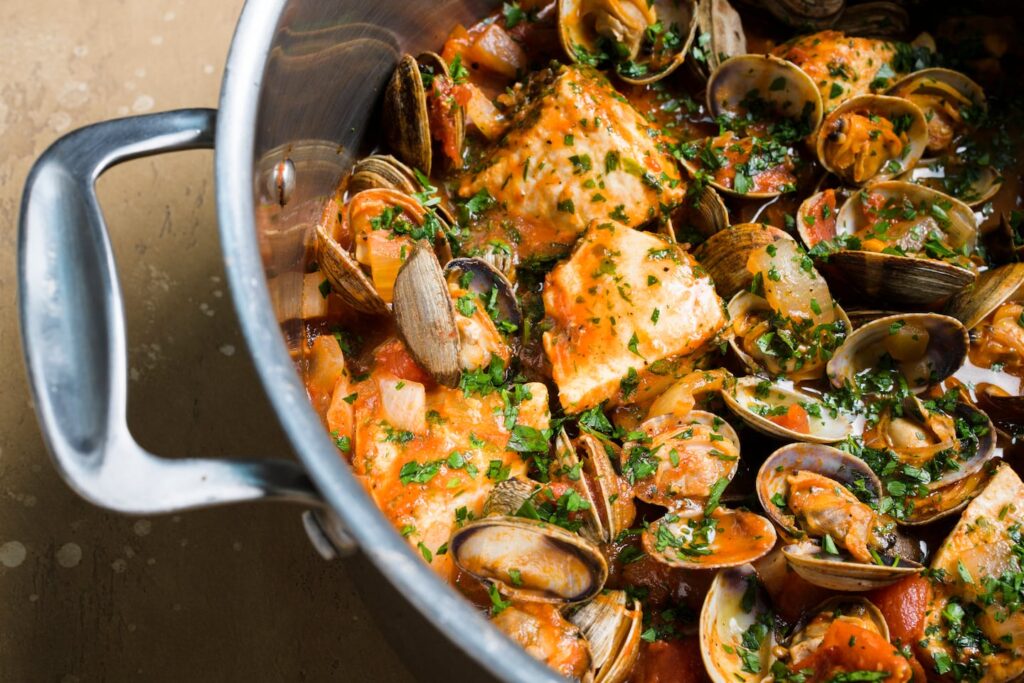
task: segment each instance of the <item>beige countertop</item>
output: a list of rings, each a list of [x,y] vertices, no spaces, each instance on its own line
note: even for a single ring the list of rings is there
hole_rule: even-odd
[[[15,259],[17,216],[23,182],[33,160],[58,136],[84,124],[114,117],[192,106],[216,106],[222,67],[241,2],[96,0],[92,2],[40,1],[0,3],[0,23],[7,33],[0,47],[0,155],[0,423],[0,681],[123,681],[321,680],[404,681],[410,677],[371,620],[372,597],[358,595],[342,563],[322,561],[304,537],[297,508],[284,505],[252,505],[140,519],[104,512],[78,499],[58,477],[46,456],[28,397],[17,326]],[[127,307],[130,360],[130,424],[142,446],[159,453],[194,456],[292,456],[255,377],[227,292],[215,222],[211,151],[198,151],[144,159],[111,170],[98,185],[118,260]]]

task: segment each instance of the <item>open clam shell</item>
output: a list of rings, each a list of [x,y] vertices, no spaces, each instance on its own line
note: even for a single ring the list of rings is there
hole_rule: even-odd
[[[581,455],[582,469],[581,478],[587,491],[587,499],[594,511],[597,524],[595,528],[597,538],[603,542],[610,543],[624,530],[631,526],[636,516],[636,509],[630,489],[614,469],[612,458],[618,460],[620,456],[619,446],[588,434],[583,434],[576,440],[576,449]]]
[[[727,0],[697,0],[697,36],[692,50],[690,63],[700,77],[705,78],[719,66],[726,58],[748,53],[745,33],[740,15]]]
[[[865,2],[847,6],[832,28],[853,36],[895,39],[905,35],[910,25],[910,18],[906,8],[899,3],[891,0],[877,0],[873,2]]]
[[[481,580],[493,583],[502,594],[516,600],[558,603],[583,602],[597,595],[602,589],[608,574],[607,562],[598,547],[581,536],[545,522],[508,516],[490,516],[466,525],[454,531],[449,543],[449,550],[457,566]]]
[[[726,421],[711,413],[695,410],[683,416],[668,414],[646,420],[639,428],[645,438],[628,442],[623,447],[623,472],[631,481],[636,497],[643,501],[670,508],[676,508],[690,501],[703,501],[709,496],[711,487],[722,478],[731,479],[737,471],[740,449],[740,438]]]
[[[703,187],[696,197],[687,199],[683,204],[673,209],[669,219],[659,224],[659,231],[675,243],[684,243],[701,241],[729,227],[728,209],[721,197],[713,187],[708,185]]]
[[[574,62],[595,65],[611,62],[617,75],[626,82],[637,84],[651,83],[667,76],[683,63],[695,36],[697,27],[696,0],[558,0],[558,24],[560,41],[567,56]]]
[[[460,355],[461,345],[453,306],[443,271],[432,250],[418,245],[403,264],[395,281],[393,310],[398,333],[411,355],[438,383],[451,387],[457,386],[461,375]]]
[[[735,225],[716,233],[695,249],[694,254],[701,265],[714,281],[716,290],[724,298],[732,298],[737,292],[749,288],[754,276],[747,270],[747,262],[751,253],[781,239],[792,239],[786,232],[772,226],[755,223]]]
[[[792,635],[786,643],[787,655],[791,663],[804,660],[818,649],[826,633],[834,621],[842,620],[876,634],[889,641],[890,634],[887,622],[878,608],[865,597],[844,595],[830,598],[818,605],[796,624]]]
[[[786,500],[788,486],[785,479],[791,472],[804,471],[826,476],[849,490],[862,490],[873,499],[879,499],[883,494],[882,484],[878,477],[863,460],[831,446],[806,443],[794,443],[776,450],[764,462],[757,473],[756,492],[762,507],[768,515],[790,539],[800,539],[806,536],[797,519],[787,507],[778,505],[778,501]]]
[[[924,114],[915,104],[902,98],[874,95],[860,95],[843,102],[825,117],[817,134],[816,149],[819,161],[825,169],[841,178],[847,184],[857,186],[902,175],[914,167],[921,158],[927,145],[928,131]]]
[[[592,656],[593,683],[622,683],[628,678],[639,655],[643,625],[643,611],[638,600],[628,597],[625,591],[609,590],[603,592],[571,613],[568,619],[579,628],[589,643]]]
[[[974,81],[960,72],[942,68],[928,68],[910,74],[897,81],[887,90],[886,94],[907,99],[919,107],[925,115],[928,126],[927,154],[934,155],[947,150],[969,125],[970,109],[987,110],[987,103],[983,89]]]
[[[992,166],[979,167],[975,165],[965,166],[951,153],[937,158],[923,159],[915,166],[910,175],[911,180],[916,183],[945,193],[963,202],[972,208],[976,208],[994,197],[1002,188],[1003,176]]]
[[[963,265],[924,256],[926,245],[916,245],[916,234],[937,230],[941,231],[943,245],[952,256],[973,250],[977,240],[977,225],[973,211],[962,202],[930,188],[901,181],[886,181],[874,184],[862,192],[853,195],[840,207],[836,220],[836,235],[855,236],[863,242],[870,240],[890,248],[906,240],[906,251],[920,255],[903,255],[880,250],[844,250],[831,254],[822,268],[840,293],[861,299],[905,306],[922,306],[944,301],[974,282],[977,274]],[[904,236],[879,237],[873,232],[878,225],[890,225],[882,232],[886,235],[903,223],[899,218],[908,214],[912,216]],[[875,218],[878,214],[865,208],[867,202],[881,203],[883,213],[895,218]]]
[[[769,120],[800,120],[807,128],[809,134],[815,131],[821,122],[823,114],[823,106],[820,93],[814,81],[802,70],[792,63],[770,55],[739,55],[726,60],[712,73],[707,86],[707,106],[713,116],[744,117],[748,116],[765,117]],[[753,100],[758,103],[757,111],[751,111],[750,104]]]
[[[729,302],[727,307],[731,321],[742,321],[746,316],[759,315],[767,319],[773,313],[767,299],[747,291],[739,291]],[[731,350],[743,363],[749,371],[756,374],[780,375],[792,375],[806,379],[806,371],[802,368],[794,368],[791,372],[784,370],[780,372],[774,372],[745,349],[743,343],[737,333],[731,336],[728,341]],[[842,323],[846,335],[853,329],[852,324],[841,306],[833,302],[833,307],[835,314],[835,320]],[[821,365],[815,376],[820,377],[824,372],[824,360]]]
[[[719,506],[708,517],[700,508],[673,512],[647,526],[641,534],[641,540],[644,551],[657,561],[675,568],[708,570],[739,566],[755,561],[771,551],[777,539],[776,531],[770,520],[746,510],[732,510]]]
[[[819,400],[797,389],[773,383],[758,377],[744,377],[738,379],[732,391],[723,392],[723,398],[731,410],[749,426],[763,434],[784,440],[826,444],[840,441],[852,433],[853,425],[844,415],[831,415],[827,406]],[[787,414],[794,405],[800,407],[807,415],[808,432],[798,431],[771,420],[773,416]]]
[[[460,289],[476,294],[480,304],[494,320],[495,324],[503,328],[509,340],[518,341],[523,322],[522,314],[515,293],[514,287],[504,275],[488,262],[480,258],[463,258],[454,258],[445,265],[444,274],[447,280],[457,282]]]
[[[847,4],[845,0],[756,0],[745,0],[746,4],[767,10],[777,19],[789,26],[805,31],[827,28],[832,26],[839,18]]]
[[[363,158],[356,162],[348,179],[347,190],[350,196],[366,190],[379,189],[393,190],[411,196],[427,190],[414,170],[393,156],[384,154],[374,154]],[[449,199],[441,195],[435,208],[448,225],[455,225],[456,219]]]
[[[969,340],[967,331],[959,321],[952,317],[929,313],[895,314],[862,325],[851,334],[829,362],[827,371],[833,385],[837,387],[857,387],[859,377],[866,372],[876,371],[883,366],[882,361],[891,358],[891,367],[902,375],[909,389],[918,393],[952,375],[963,363],[967,355]]]
[[[723,570],[717,574],[706,595],[700,615],[699,630],[702,658],[707,672],[713,683],[734,683],[738,680],[744,680],[752,667],[746,663],[747,659],[758,661],[760,673],[768,673],[775,658],[773,652],[776,643],[771,605],[767,593],[760,584],[754,568],[749,563]]]
[[[415,57],[407,54],[402,57],[385,89],[382,114],[385,135],[388,145],[403,162],[429,176],[433,169],[435,139],[441,138],[439,132],[430,130],[430,98],[435,97],[435,89],[440,93],[441,82],[434,83],[435,78],[452,82],[447,65],[439,55],[427,52]],[[444,112],[451,126],[451,144],[457,152],[456,156],[461,157],[465,127],[465,109],[456,105]]]
[[[906,577],[923,571],[924,567],[915,561],[900,558],[878,552],[879,564],[866,564],[853,561],[844,554],[834,555],[825,552],[817,542],[805,541],[783,547],[782,551],[793,570],[806,581],[815,585],[835,591],[859,592],[876,589],[889,585]]]
[[[990,269],[979,274],[974,286],[963,290],[952,298],[945,309],[945,313],[961,321],[968,330],[973,329],[1005,302],[1014,300],[1017,295],[1024,290],[1024,263],[1013,263]]]

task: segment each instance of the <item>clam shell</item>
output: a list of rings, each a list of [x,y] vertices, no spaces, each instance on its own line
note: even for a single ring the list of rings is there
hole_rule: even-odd
[[[675,568],[708,570],[739,566],[755,561],[772,550],[777,539],[777,534],[770,520],[751,512],[718,507],[711,513],[716,525],[716,531],[707,547],[707,555],[686,550],[688,540],[692,535],[689,523],[697,524],[705,518],[701,509],[672,513],[648,525],[641,534],[642,545],[646,553],[658,562]],[[678,548],[671,544],[680,542],[683,547]],[[672,539],[671,543],[666,544],[667,539]]]
[[[466,274],[470,274],[468,289],[484,297],[489,296],[492,290],[496,290],[496,310],[501,320],[515,325],[517,330],[521,331],[523,326],[523,318],[515,293],[515,289],[509,280],[490,263],[483,259],[475,258],[458,258],[450,260],[444,267],[444,273],[447,279],[459,279]]]
[[[607,590],[581,606],[569,616],[569,620],[579,628],[589,643],[592,655],[593,683],[622,683],[628,678],[639,655],[643,623],[643,611],[638,600],[629,598],[623,590]]]
[[[823,106],[820,93],[814,81],[802,70],[792,63],[770,55],[739,55],[726,60],[712,73],[707,86],[707,106],[712,115],[716,117],[721,115],[742,116],[746,114],[745,101],[755,94],[769,105],[776,117],[780,119],[800,119],[806,117],[811,133],[817,129],[823,117]]]
[[[625,463],[636,447],[655,451],[648,456],[657,462],[657,470],[648,476],[633,482],[633,494],[642,501],[671,508],[706,499],[709,494],[707,490],[715,481],[704,482],[707,488],[701,488],[701,482],[707,476],[689,481],[684,476],[683,483],[691,488],[690,494],[675,488],[677,480],[671,477],[687,466],[690,457],[699,462],[710,462],[712,466],[699,468],[701,474],[721,474],[715,480],[725,476],[731,479],[736,473],[740,448],[739,437],[727,422],[714,414],[698,410],[692,410],[684,416],[665,414],[646,420],[639,428],[648,438],[644,441],[631,441],[624,444],[621,457]],[[693,438],[693,425],[709,426],[713,434],[730,443],[737,454],[736,460],[724,461],[709,452],[701,452],[689,457],[674,445],[682,445]],[[673,451],[677,453],[678,463],[674,465],[671,460]],[[690,436],[685,436],[689,428]]]
[[[418,63],[412,55],[407,54],[402,56],[385,90],[382,115],[385,138],[390,149],[405,163],[429,175],[432,169],[432,143],[430,133],[426,96]]]
[[[398,333],[412,356],[435,381],[449,387],[457,387],[461,374],[459,355],[460,346],[454,311],[442,269],[432,250],[422,246],[416,246],[399,271],[395,282],[393,308]]]
[[[659,224],[659,231],[674,242],[683,243],[692,241],[691,234],[695,232],[705,238],[709,237],[729,227],[728,209],[718,192],[709,185],[705,185],[699,195],[692,199],[688,198],[683,204],[673,209],[670,219]]]
[[[765,224],[749,223],[735,225],[712,235],[709,239],[695,249],[694,254],[700,264],[711,277],[719,295],[727,299],[732,297],[741,290],[748,289],[754,277],[747,269],[747,262],[750,254],[754,251],[781,239],[792,239],[788,234],[777,228]]]
[[[750,564],[746,564],[719,571],[705,597],[700,616],[699,631],[702,658],[705,668],[713,683],[734,683],[739,679],[746,679],[743,661],[740,656],[740,650],[744,648],[743,635],[759,622],[769,626],[758,651],[761,672],[769,672],[774,659],[775,635],[772,625],[772,608],[766,592],[759,582],[754,568]]]
[[[873,1],[846,6],[833,28],[852,36],[875,38],[899,38],[905,35],[910,25],[910,17],[906,9],[898,3],[888,0]]]
[[[727,306],[730,319],[734,321],[751,312],[762,311],[770,313],[771,309],[766,299],[747,291],[739,291],[729,302]],[[735,334],[730,337],[728,342],[731,350],[736,355],[749,371],[755,374],[772,374],[752,356],[744,350]],[[848,334],[853,330],[852,324],[841,306],[834,304],[835,313],[837,320],[842,321]]]
[[[629,20],[594,18],[591,11],[592,0],[558,0],[558,24],[560,41],[564,51],[570,60],[577,62],[581,60],[580,48],[593,55],[599,54],[597,25],[601,24],[606,30],[619,30],[625,33],[615,40],[625,46],[631,63],[648,66],[639,53],[645,29],[656,21],[660,22],[664,27],[677,26],[682,34],[681,45],[671,60],[659,70],[644,69],[642,73],[625,73],[619,68],[615,69],[617,76],[628,83],[643,84],[654,82],[667,76],[683,64],[696,34],[697,26],[696,0],[620,0],[616,3],[596,3],[607,17],[610,5],[629,5],[642,2],[644,7],[632,13]],[[626,26],[640,21],[647,21],[646,27]],[[593,58],[583,59],[590,63]]]
[[[759,396],[758,388],[764,380],[758,377],[744,377],[738,379],[733,390],[722,393],[725,402],[734,413],[749,426],[761,433],[778,439],[825,444],[841,441],[852,432],[852,424],[842,415],[831,417],[826,406],[819,400],[796,389],[773,384],[764,397]],[[793,404],[804,405],[817,405],[820,417],[808,415],[809,433],[802,433],[784,427],[752,410],[752,406],[758,404],[786,406]]]
[[[882,484],[878,477],[863,460],[831,446],[806,443],[794,443],[776,450],[764,462],[757,473],[756,490],[761,506],[772,520],[789,538],[798,539],[806,536],[793,515],[788,513],[773,502],[773,498],[777,495],[785,499],[787,490],[786,477],[790,471],[808,471],[828,477],[848,488],[861,483],[874,499],[879,499],[883,494]]]
[[[782,547],[782,551],[793,570],[805,580],[815,585],[832,590],[854,592],[861,592],[887,586],[909,575],[920,573],[924,568],[922,564],[909,560],[898,560],[882,555],[882,561],[888,563],[884,565],[861,563],[839,559],[823,552],[817,543],[806,541]],[[898,562],[894,567],[887,562]]]
[[[370,189],[389,189],[411,195],[422,190],[421,186],[410,168],[391,155],[375,154],[359,160],[353,167],[348,183],[348,191],[353,194]]]
[[[1013,300],[1024,284],[1024,263],[1013,263],[985,271],[979,274],[973,287],[966,288],[953,297],[945,309],[945,313],[959,320],[969,330],[974,328],[1005,302]]]
[[[390,312],[388,305],[377,292],[373,283],[354,259],[330,234],[323,224],[316,226],[317,246],[317,259],[319,267],[330,284],[333,292],[337,293],[348,305],[359,311],[376,315],[386,315]]]
[[[833,385],[837,387],[856,386],[856,378],[864,371],[878,367],[880,359],[888,352],[885,345],[886,341],[898,330],[907,325],[921,326],[929,333],[929,340],[922,358],[915,362],[923,363],[917,377],[908,377],[907,382],[913,392],[919,393],[927,388],[929,382],[940,382],[953,374],[963,363],[969,348],[968,332],[959,321],[949,316],[927,313],[908,313],[879,318],[860,327],[851,334],[829,362],[827,371]],[[923,380],[925,367],[929,370],[928,380]]]
[[[961,188],[961,179],[956,175],[958,168],[955,162],[950,165],[948,156],[930,159],[922,159],[913,169],[910,177],[913,182],[934,189],[947,192],[950,178],[954,180],[954,189]],[[970,190],[965,193],[961,191],[952,196],[973,208],[978,207],[994,197],[1002,187],[1002,175],[991,166],[971,168]]]
[[[846,0],[743,0],[749,5],[767,10],[777,19],[790,26],[806,31],[828,28],[836,22],[846,5]]]
[[[599,548],[579,535],[545,522],[506,516],[491,516],[468,524],[454,531],[449,542],[449,551],[457,565],[480,580],[493,583],[502,594],[516,600],[556,603],[574,603],[589,600],[602,590],[608,574],[607,563]],[[512,571],[519,571],[519,580],[514,583]]]
[[[699,76],[705,78],[720,65],[723,59],[747,53],[746,37],[739,14],[727,0],[697,0],[697,19],[698,43],[705,61],[695,58],[690,61]]]
[[[898,80],[887,90],[886,94],[911,100],[920,106],[924,112],[927,120],[931,121],[932,109],[925,110],[923,101],[919,98],[915,100],[915,96],[940,96],[946,102],[953,100],[959,100],[956,104],[963,106],[975,106],[987,111],[987,103],[983,89],[976,82],[959,72],[942,68],[929,68],[914,72]],[[943,151],[946,147],[935,147],[929,142],[927,151],[934,154]]]
[[[858,186],[870,181],[882,180],[901,175],[914,167],[922,157],[927,143],[927,123],[921,109],[907,99],[876,95],[860,95],[845,101],[826,115],[817,133],[816,148],[819,161],[825,169],[841,178],[845,183]],[[848,113],[856,113],[866,115],[875,115],[890,119],[900,116],[910,117],[910,125],[907,131],[908,145],[901,157],[891,160],[897,163],[899,169],[890,169],[888,163],[882,165],[874,176],[857,181],[848,168],[838,168],[833,162],[831,145],[833,136],[838,134],[841,118]]]
[[[825,633],[835,620],[840,619],[851,621],[860,627],[878,634],[888,641],[890,640],[889,628],[885,618],[877,607],[865,597],[843,595],[830,598],[815,607],[796,624],[792,635],[786,644],[790,661],[800,661],[818,649]]]
[[[620,448],[611,442],[605,442],[590,434],[584,434],[577,438],[576,448],[582,453],[582,478],[587,489],[587,500],[591,503],[600,526],[598,536],[601,541],[611,543],[619,533],[632,525],[636,515],[632,492],[615,470],[609,450],[613,453],[616,460],[620,459]]]

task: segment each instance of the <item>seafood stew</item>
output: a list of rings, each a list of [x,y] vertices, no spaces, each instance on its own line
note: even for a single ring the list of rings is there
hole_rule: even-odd
[[[311,230],[303,299],[305,344],[295,358],[311,399],[338,449],[389,521],[418,555],[525,651],[568,678],[597,682],[1012,681],[1024,676],[1024,496],[1018,440],[1024,429],[1024,271],[1019,162],[1023,101],[1016,87],[1015,18],[932,12],[895,2],[672,0],[519,0],[469,26],[455,25],[437,51],[401,57],[381,96],[379,146],[355,161]]]

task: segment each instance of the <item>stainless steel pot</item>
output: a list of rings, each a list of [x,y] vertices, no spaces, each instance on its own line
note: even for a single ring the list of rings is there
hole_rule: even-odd
[[[479,0],[436,0],[432,2],[329,0],[249,0],[241,15],[226,64],[219,110],[194,109],[108,121],[75,131],[55,142],[37,161],[25,185],[19,229],[19,300],[23,346],[41,429],[58,470],[78,493],[95,504],[130,514],[154,514],[249,500],[287,500],[310,507],[303,520],[324,556],[352,556],[365,590],[392,626],[395,646],[416,659],[408,665],[424,679],[538,681],[559,679],[501,634],[419,560],[381,514],[342,461],[310,405],[288,350],[301,342],[302,247],[323,202],[357,153],[376,138],[376,100],[400,53],[438,45],[452,24],[481,16],[496,4]],[[169,459],[147,452],[134,441],[126,422],[127,365],[123,308],[112,251],[93,186],[99,175],[116,163],[161,152],[214,146],[219,226],[231,289],[244,335],[267,392],[301,462],[263,460]],[[436,647],[441,632],[455,647]],[[405,601],[422,615],[413,619]]]

